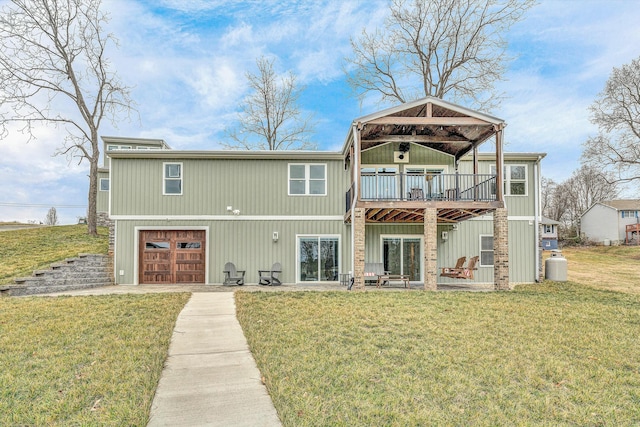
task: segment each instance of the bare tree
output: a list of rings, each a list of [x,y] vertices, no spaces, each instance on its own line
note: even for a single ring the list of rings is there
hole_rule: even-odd
[[[573,227],[577,229],[578,221],[582,214],[588,210],[593,204],[601,201],[614,199],[618,197],[619,193],[618,184],[612,180],[611,176],[594,167],[583,165],[581,168],[573,172],[572,176],[562,184],[564,196],[568,202],[568,220]]]
[[[84,160],[89,161],[88,234],[97,235],[96,196],[98,163],[100,152],[98,136],[99,128],[105,118],[113,121],[121,113],[129,113],[132,107],[128,88],[122,85],[115,73],[109,71],[109,62],[105,56],[107,47],[116,41],[112,35],[103,33],[103,25],[108,21],[107,16],[100,10],[101,0],[12,0],[8,6],[3,7],[0,17],[0,122],[3,137],[7,135],[9,123],[17,123],[30,139],[34,138],[33,129],[39,124],[51,124],[64,130],[67,135],[55,154],[64,154],[80,163]]]
[[[351,41],[354,55],[346,60],[353,67],[353,73],[348,75],[348,82],[357,96],[362,99],[369,93],[378,93],[381,102],[405,102],[428,96],[447,98],[453,102],[463,102],[488,111],[500,103],[502,95],[495,91],[494,84],[501,79],[505,70],[507,42],[505,36],[508,29],[522,18],[526,11],[535,4],[535,0],[391,0],[390,13],[383,28],[371,33],[363,30],[359,39]]]
[[[585,163],[607,170],[615,174],[613,178],[616,182],[640,181],[640,57],[630,63],[614,69],[603,90],[590,108],[591,114],[591,121],[598,126],[600,131],[598,136],[589,138],[585,144],[582,158]]]
[[[303,118],[298,104],[299,97],[302,89],[297,86],[295,75],[290,72],[286,75],[279,78],[274,71],[274,60],[262,57],[257,60],[258,74],[247,73],[246,77],[253,92],[246,98],[238,117],[239,123],[237,128],[228,129],[226,133],[233,142],[224,145],[228,148],[237,148],[251,150],[264,150],[315,149],[316,145],[308,140],[314,129],[311,115]]]
[[[557,184],[554,180],[543,177],[541,180],[541,207],[543,215],[553,220],[561,222],[565,222],[569,208],[569,200],[566,195],[566,184]]]
[[[45,220],[45,224],[50,226],[57,225],[58,223],[57,211],[56,211],[55,207],[51,207],[47,213]]]

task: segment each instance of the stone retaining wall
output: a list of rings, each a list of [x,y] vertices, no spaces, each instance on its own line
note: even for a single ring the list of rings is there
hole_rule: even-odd
[[[15,279],[15,284],[0,287],[0,295],[5,296],[17,296],[41,294],[113,285],[113,268],[112,259],[109,255],[89,254],[81,254],[77,257],[67,259],[61,262],[52,264],[48,270],[35,270],[33,276]]]

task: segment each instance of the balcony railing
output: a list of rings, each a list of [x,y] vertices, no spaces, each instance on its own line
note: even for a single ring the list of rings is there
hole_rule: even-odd
[[[361,175],[361,199],[379,201],[414,201],[418,200],[439,201],[496,201],[496,176],[491,174],[450,174],[428,173],[363,173]],[[351,199],[352,189],[347,193],[348,205]]]

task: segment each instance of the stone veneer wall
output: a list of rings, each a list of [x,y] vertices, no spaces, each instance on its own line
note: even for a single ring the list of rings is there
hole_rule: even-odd
[[[510,290],[509,278],[508,245],[508,212],[506,208],[497,208],[493,214],[494,238],[494,286],[495,290]]]
[[[354,289],[362,291],[365,289],[364,272],[365,268],[365,209],[361,208],[355,208],[353,212],[354,216],[352,227],[354,227],[354,270],[353,274],[354,282]]]
[[[113,257],[114,252],[115,234],[115,225],[114,221],[110,219],[107,212],[97,212],[97,225],[103,227],[108,227],[109,231],[108,242],[109,240],[109,247],[108,252],[109,256]]]
[[[437,290],[437,245],[438,241],[437,236],[437,208],[426,208],[424,214],[424,289],[433,291]]]

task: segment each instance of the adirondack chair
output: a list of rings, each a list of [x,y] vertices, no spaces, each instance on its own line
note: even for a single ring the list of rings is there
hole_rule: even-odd
[[[278,277],[282,270],[281,265],[278,261],[272,265],[271,270],[258,270],[259,276],[259,285],[267,285],[272,286],[281,285],[281,282]]]
[[[457,269],[449,269],[449,274],[445,277],[450,277],[458,279],[474,279],[474,271],[477,270],[476,265],[478,261],[479,257],[474,255],[469,261],[466,267],[461,268]]]
[[[466,258],[465,256],[459,258],[458,259],[454,268],[448,267],[442,268],[441,276],[446,277],[450,277],[455,278],[460,273],[463,268]]]
[[[223,272],[225,275],[225,277],[223,285],[244,285],[245,270],[237,270],[235,264],[231,262],[226,262]]]

